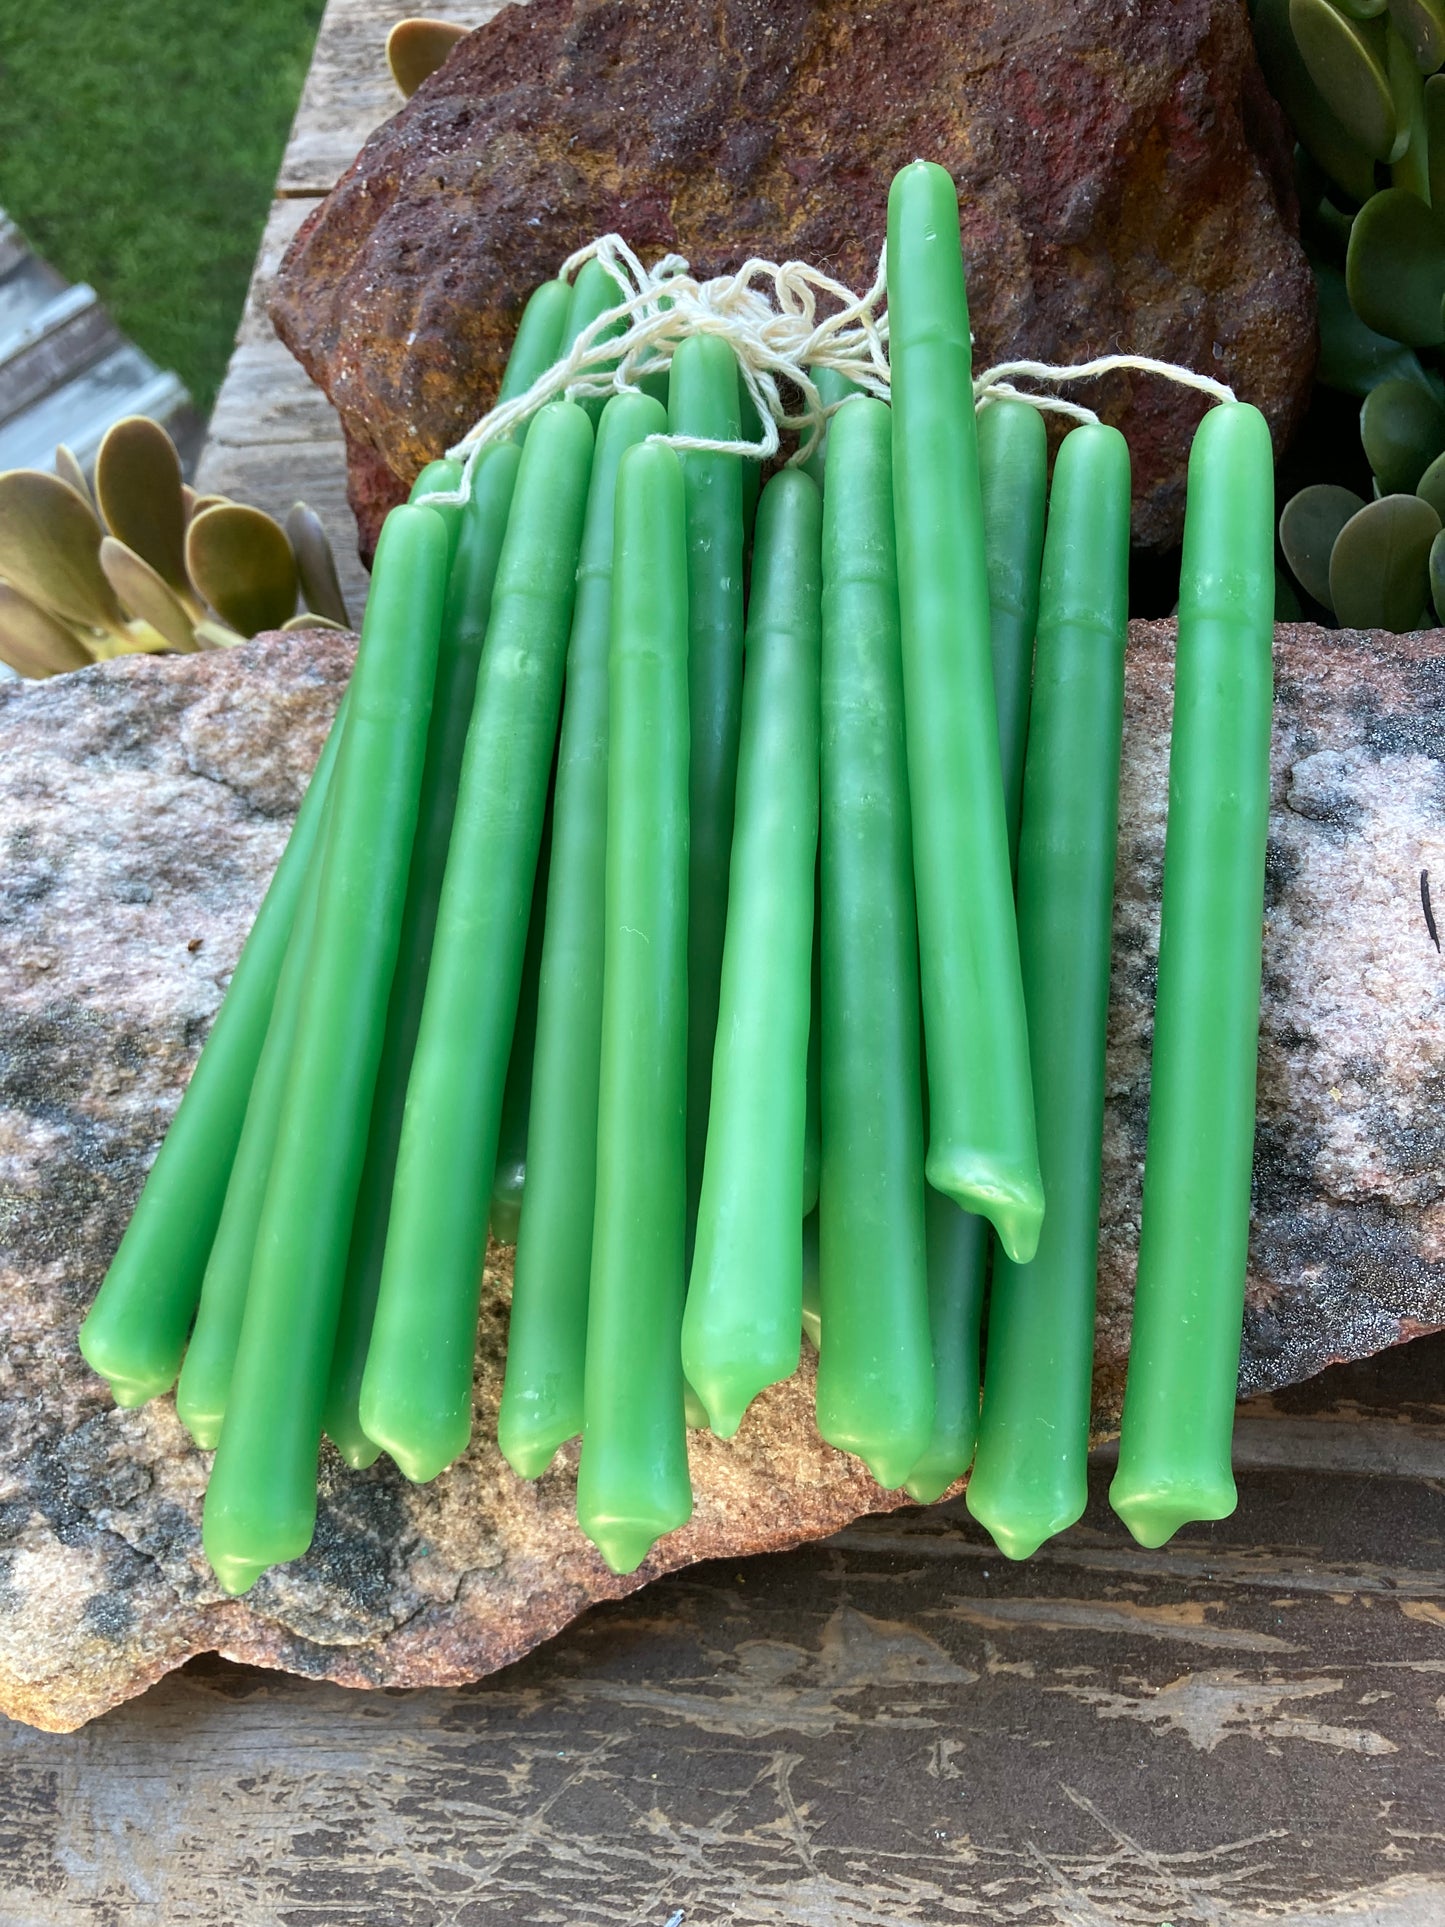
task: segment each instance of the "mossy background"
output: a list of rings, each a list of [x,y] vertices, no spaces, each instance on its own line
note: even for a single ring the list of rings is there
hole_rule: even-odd
[[[202,412],[209,409],[227,362],[277,171],[324,5],[319,0],[0,0],[0,202],[36,249],[70,280],[91,282],[123,331],[163,367],[179,373]]]

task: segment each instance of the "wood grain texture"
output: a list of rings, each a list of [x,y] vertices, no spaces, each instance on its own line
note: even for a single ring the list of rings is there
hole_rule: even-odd
[[[1239,1515],[1146,1557],[1122,1545],[1104,1506],[1101,1471],[1087,1519],[1025,1567],[1002,1562],[957,1505],[861,1522],[828,1542],[781,1557],[703,1565],[590,1614],[547,1648],[474,1688],[368,1695],[203,1660],[78,1734],[61,1737],[0,1725],[0,1913],[9,1927],[336,1923],[334,1927],[663,1927],[681,1911],[686,1927],[1245,1927],[1436,1927],[1445,1913],[1445,1843],[1439,1793],[1445,1738],[1445,1558],[1438,1491],[1415,1479],[1276,1470],[1245,1473]],[[1360,1393],[1347,1372],[1332,1405],[1303,1418],[1315,1439],[1421,1408],[1422,1400]],[[1445,1354],[1438,1339],[1417,1348],[1438,1384]]]

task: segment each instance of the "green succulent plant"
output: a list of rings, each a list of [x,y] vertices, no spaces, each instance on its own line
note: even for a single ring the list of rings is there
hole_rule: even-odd
[[[1445,542],[1440,542],[1445,486],[1445,193],[1445,0],[1253,0],[1256,48],[1268,83],[1294,126],[1302,233],[1319,292],[1320,383],[1361,398],[1361,435],[1377,498],[1367,503],[1350,490],[1324,483],[1306,488],[1285,505],[1278,530],[1285,561],[1304,592],[1343,624],[1404,630],[1429,620],[1431,605],[1445,618]]]
[[[161,425],[142,417],[129,417],[109,429],[97,455],[92,484],[68,448],[57,449],[55,473],[21,469],[0,474],[0,660],[23,677],[41,678],[121,654],[220,648],[272,627],[350,626],[332,551],[319,520],[305,504],[295,504],[284,527],[265,513],[216,495],[200,496],[183,483],[177,450]]]

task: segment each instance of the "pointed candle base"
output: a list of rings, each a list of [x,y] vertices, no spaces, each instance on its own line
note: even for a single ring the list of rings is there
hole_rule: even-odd
[[[1237,1507],[1237,1491],[1232,1477],[1204,1475],[1133,1487],[1117,1474],[1109,1492],[1110,1505],[1140,1546],[1154,1550],[1166,1544],[1180,1528],[1188,1524],[1213,1522],[1230,1517]]]

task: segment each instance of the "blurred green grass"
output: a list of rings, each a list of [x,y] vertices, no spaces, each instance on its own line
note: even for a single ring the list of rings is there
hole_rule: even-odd
[[[179,373],[202,412],[209,410],[228,358],[292,117],[325,0],[18,0],[0,0],[0,202],[36,249],[70,280],[91,282],[121,328],[159,364]]]

